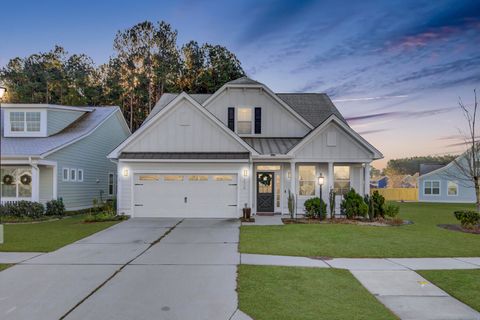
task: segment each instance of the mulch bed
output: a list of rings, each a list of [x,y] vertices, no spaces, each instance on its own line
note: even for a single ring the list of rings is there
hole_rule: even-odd
[[[343,218],[327,219],[323,220],[307,218],[299,218],[295,219],[287,218],[282,218],[283,224],[351,224],[365,226],[377,226],[381,227],[398,226],[409,224],[412,224],[412,222],[407,220],[385,220],[381,219],[373,221],[366,220],[350,219]]]
[[[463,228],[461,225],[447,224],[439,224],[438,227],[453,231],[468,233],[475,234],[480,234],[480,226],[478,226],[472,229]]]
[[[242,217],[241,219],[240,217],[241,222],[253,222],[251,223],[255,222],[255,218],[251,218],[247,219]]]

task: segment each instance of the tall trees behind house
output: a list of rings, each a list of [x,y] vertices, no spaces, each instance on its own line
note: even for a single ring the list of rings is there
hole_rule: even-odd
[[[136,131],[162,94],[166,92],[211,93],[221,87],[224,83],[244,75],[241,64],[234,54],[225,47],[206,43],[201,46],[193,40],[180,47],[177,44],[177,32],[166,22],[153,23],[146,20],[126,30],[119,31],[116,35],[113,44],[115,53],[107,63],[96,67],[92,59],[83,54],[70,55],[62,47],[58,46],[48,52],[39,53],[23,58],[17,57],[10,60],[0,72],[1,81],[8,87],[7,102],[18,103],[47,103],[71,105],[119,105],[132,129]]]

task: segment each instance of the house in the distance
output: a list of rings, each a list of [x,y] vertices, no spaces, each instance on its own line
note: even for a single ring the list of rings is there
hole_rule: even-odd
[[[118,211],[137,217],[240,217],[244,207],[251,207],[254,213],[271,213],[288,214],[288,204],[289,192],[296,197],[297,213],[303,213],[304,200],[320,195],[327,201],[330,188],[334,189],[339,197],[351,188],[362,194],[369,193],[370,162],[383,157],[381,153],[350,127],[327,95],[312,93],[275,93],[262,83],[244,77],[227,83],[213,94],[164,94],[141,127],[108,155],[113,160],[118,160]]]
[[[116,165],[105,156],[131,134],[118,107],[77,107],[43,104],[2,104],[1,113],[1,162],[0,183],[2,202],[23,200],[36,201],[44,203],[52,199],[62,198],[68,211],[91,207],[93,199],[104,200],[113,197],[115,192]]]
[[[476,200],[474,186],[466,174],[468,165],[466,158],[467,153],[464,153],[455,160],[446,165],[420,165],[419,190],[419,201],[428,202],[443,202],[474,203]]]

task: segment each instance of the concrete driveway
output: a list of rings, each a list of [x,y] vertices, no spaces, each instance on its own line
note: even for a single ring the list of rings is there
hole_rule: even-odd
[[[238,250],[239,220],[203,219],[132,219],[53,252],[35,257],[0,273],[0,319],[197,319],[230,319],[237,309],[236,280],[236,267],[240,260]]]

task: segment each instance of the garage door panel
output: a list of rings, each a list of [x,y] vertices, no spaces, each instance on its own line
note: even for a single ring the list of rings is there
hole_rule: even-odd
[[[198,217],[221,218],[230,218],[238,216],[237,199],[237,175],[200,174],[196,175],[192,174],[183,174],[153,175],[135,174],[134,196],[134,212],[136,217]]]

